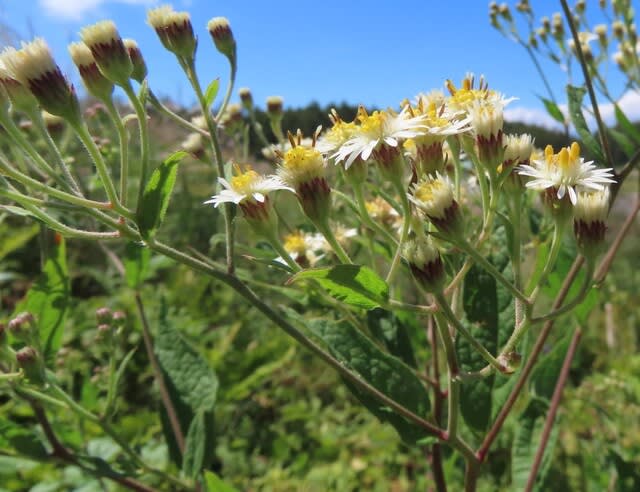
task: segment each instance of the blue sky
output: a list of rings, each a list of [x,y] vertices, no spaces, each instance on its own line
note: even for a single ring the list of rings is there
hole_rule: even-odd
[[[175,0],[174,9],[189,11],[199,40],[197,62],[203,85],[219,75],[225,84],[228,75],[226,60],[216,52],[206,29],[207,20],[216,16],[225,16],[229,19],[238,44],[239,65],[237,87],[250,87],[258,104],[262,105],[268,95],[282,95],[287,106],[302,106],[315,99],[322,104],[345,101],[380,107],[395,106],[405,97],[411,98],[419,92],[442,87],[444,80],[450,78],[457,82],[468,72],[484,74],[492,87],[519,100],[511,104],[511,113],[533,121],[547,122],[536,94],[545,94],[544,87],[523,48],[505,38],[489,25],[487,2],[480,0],[420,0],[385,2],[325,0],[321,2],[214,0]],[[146,23],[146,10],[159,3],[152,0],[0,0],[0,20],[12,27],[23,40],[39,35],[48,40],[58,63],[76,85],[81,85],[66,50],[68,43],[79,40],[78,31],[85,25],[107,18],[115,21],[122,36],[136,38],[148,63],[150,85],[157,94],[170,96],[179,103],[188,104],[194,102],[186,80],[171,55],[163,49],[153,30]],[[560,95],[567,79],[555,64],[543,63],[552,85]],[[560,9],[558,0],[533,0],[537,15],[550,15]]]

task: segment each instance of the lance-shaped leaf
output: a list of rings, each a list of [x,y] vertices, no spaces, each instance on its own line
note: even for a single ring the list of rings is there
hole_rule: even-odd
[[[389,288],[385,281],[378,276],[374,271],[365,266],[344,264],[332,268],[310,269],[299,272],[290,279],[289,283],[304,279],[312,279],[328,291],[330,295],[346,304],[367,309],[372,309],[383,306],[388,300],[389,294]]]
[[[212,105],[218,93],[220,84],[220,79],[216,78],[209,84],[206,90],[204,96],[207,109]]]
[[[582,110],[582,101],[586,91],[584,88],[567,85],[568,104],[571,120],[583,143],[588,150],[596,159],[600,163],[604,163],[605,159],[600,145],[594,136],[590,131],[584,117]]]
[[[136,213],[136,220],[142,237],[146,239],[152,237],[160,226],[166,212],[175,183],[177,174],[177,165],[188,153],[180,150],[170,156],[155,169],[147,183]]]
[[[184,338],[172,325],[166,313],[166,307],[163,305],[154,349],[163,373],[164,381],[179,421],[182,433],[187,436],[193,425],[204,429],[204,455],[201,460],[197,451],[201,445],[197,442],[189,443],[190,462],[187,471],[192,472],[197,460],[206,466],[212,458],[214,449],[213,410],[217,398],[218,382],[216,374],[206,361]],[[161,412],[163,428],[172,460],[179,466],[184,462],[178,451],[171,427],[168,422],[166,412]],[[194,423],[194,418],[202,412],[202,422]]]
[[[126,244],[124,257],[125,277],[128,286],[133,289],[137,289],[144,280],[148,273],[150,256],[150,250],[142,244],[134,242],[130,242]]]
[[[545,98],[540,96],[538,96],[543,103],[548,114],[553,118],[560,123],[565,124],[565,117],[561,110],[556,103],[551,100]]]
[[[348,323],[320,319],[305,322],[311,331],[325,342],[334,356],[381,392],[417,415],[426,418],[430,409],[430,402],[428,394],[420,380],[410,368],[397,358],[383,352],[363,334]],[[426,436],[424,430],[404,418],[372,396],[351,383],[346,383],[355,396],[375,415],[382,421],[389,423],[395,428],[404,441],[413,444]]]
[[[66,247],[64,238],[55,233],[54,240],[49,249],[41,275],[28,292],[26,298],[17,305],[14,313],[29,312],[35,316],[39,331],[40,340],[45,358],[54,353],[60,348],[66,313],[70,298],[70,288],[66,256]]]
[[[519,418],[516,427],[516,431],[512,447],[512,484],[513,490],[524,490],[528,479],[544,425],[546,413],[548,406],[544,400],[533,399]],[[542,461],[538,472],[533,490],[540,491],[550,489],[543,487],[545,477],[549,469],[558,435],[559,426],[557,421],[552,430],[543,454]]]

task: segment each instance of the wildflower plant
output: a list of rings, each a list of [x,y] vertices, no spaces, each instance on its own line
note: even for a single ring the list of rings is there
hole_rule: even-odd
[[[515,403],[530,379],[544,342],[556,319],[575,310],[603,279],[628,228],[622,228],[607,252],[607,217],[616,192],[638,160],[637,151],[622,169],[610,160],[604,133],[586,140],[578,87],[572,89],[571,120],[594,158],[586,158],[578,142],[556,150],[527,136],[506,133],[502,113],[509,99],[471,74],[459,86],[447,79],[444,91],[425,92],[390,109],[368,111],[361,106],[352,122],[332,110],[332,126],[305,138],[296,128],[282,128],[284,99],[276,96],[267,100],[267,116],[276,142],[270,142],[255,116],[256,106],[249,88],[240,89],[241,105],[230,105],[239,58],[229,20],[215,17],[206,26],[212,40],[229,65],[228,89],[215,112],[219,79],[203,87],[195,67],[198,41],[189,14],[164,6],[149,11],[148,22],[190,82],[200,109],[200,120],[188,121],[158,100],[146,78],[149,68],[134,40],[122,40],[114,23],[107,20],[83,29],[69,50],[88,92],[97,98],[118,139],[117,158],[107,161],[98,143],[98,135],[42,38],[1,53],[0,120],[0,194],[4,211],[32,218],[57,234],[45,261],[44,297],[30,293],[6,325],[0,323],[0,391],[27,403],[49,444],[49,456],[132,490],[219,490],[212,468],[215,456],[213,412],[218,382],[206,359],[175,330],[152,333],[141,292],[150,257],[163,257],[224,284],[272,323],[337,371],[357,399],[384,424],[392,426],[407,445],[427,451],[438,491],[446,489],[441,446],[452,448],[451,468],[464,469],[465,491],[475,491],[492,446],[508,416],[520,412]],[[50,364],[61,352],[69,277],[66,262],[66,243],[98,241],[120,267],[134,298],[146,351],[164,413],[164,431],[177,457],[165,470],[153,465],[129,444],[119,428],[120,379],[133,354],[122,355],[116,347],[127,318],[103,308],[97,312],[97,333],[109,349],[104,404],[87,409]],[[182,238],[163,238],[163,223],[187,154],[210,166],[209,198],[188,213],[223,219],[224,260],[215,257],[220,250],[193,251]],[[112,439],[129,462],[87,460],[52,430],[49,419],[62,408]],[[566,43],[563,18],[543,22],[542,31],[526,45],[529,52],[552,43],[567,57],[585,66],[585,87],[597,80],[598,56],[581,49],[596,40],[576,34],[575,11],[566,17],[577,44]],[[73,167],[43,121],[41,109],[62,118],[71,135],[84,145],[94,177]],[[161,159],[150,140],[149,119],[166,116],[190,133],[176,152]],[[561,255],[569,255],[574,243],[579,253],[551,307],[544,300]],[[625,48],[632,24],[620,6],[622,69],[636,85],[637,52]],[[249,129],[267,150],[272,162],[247,166]],[[513,19],[508,7],[491,6],[491,23],[513,37]],[[36,147],[15,122],[20,115],[29,118],[45,146]],[[134,112],[125,116],[113,100],[113,86],[121,86]],[[558,404],[549,405],[549,394],[540,394],[550,430]],[[221,142],[228,137],[238,145],[227,160]],[[283,307],[270,289],[287,292],[292,305]],[[137,147],[124,124],[132,119],[138,127]],[[383,337],[375,325],[382,316],[391,328]],[[603,28],[595,32],[603,48],[611,43]],[[567,375],[554,373],[560,392]],[[527,2],[520,2],[519,12],[532,16]],[[542,440],[539,460],[552,449]],[[527,420],[533,406],[513,418]],[[533,462],[531,480],[535,481],[540,462]],[[532,218],[542,216],[542,226],[532,227]],[[569,290],[580,274],[582,287]],[[535,244],[538,258],[528,256]],[[545,100],[553,114],[557,107]]]

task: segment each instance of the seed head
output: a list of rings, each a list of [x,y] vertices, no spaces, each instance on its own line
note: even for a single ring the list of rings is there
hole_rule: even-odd
[[[188,61],[194,60],[197,41],[194,33],[189,14],[186,12],[176,12],[170,5],[165,5],[148,11],[147,20],[148,24],[153,27],[165,48],[175,54],[175,55]]]
[[[236,43],[227,18],[223,17],[216,17],[209,20],[207,27],[215,45],[217,50],[228,58],[231,65],[236,66]]]
[[[118,85],[123,86],[129,83],[129,79],[132,75],[133,67],[129,54],[114,23],[109,20],[105,20],[84,28],[80,32],[81,39],[89,48],[100,70],[105,77]]]

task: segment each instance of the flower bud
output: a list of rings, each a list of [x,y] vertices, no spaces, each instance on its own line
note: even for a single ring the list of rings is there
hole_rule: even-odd
[[[121,86],[127,85],[132,74],[133,66],[128,52],[113,21],[106,20],[83,28],[80,33],[82,40],[89,48],[100,70],[105,77],[115,83]]]
[[[139,83],[142,83],[146,77],[148,73],[147,67],[144,59],[136,41],[132,39],[124,38],[123,42],[131,60],[133,68],[131,78]]]
[[[68,48],[69,52],[74,63],[78,69],[85,87],[90,94],[102,101],[106,101],[110,99],[114,88],[114,84],[102,74],[89,48],[82,42],[70,44]]]
[[[503,103],[486,100],[477,100],[469,110],[469,115],[471,118],[471,125],[475,134],[478,151],[478,157],[481,163],[489,169],[494,170],[503,162],[504,149],[503,146]]]
[[[8,106],[10,102],[16,110],[25,112],[28,114],[32,113],[37,107],[38,103],[34,96],[28,88],[20,83],[11,73],[6,66],[5,59],[11,56],[16,50],[9,48],[0,55],[0,82],[2,103],[1,108],[3,112],[8,111]]]
[[[604,241],[606,230],[606,220],[609,209],[609,188],[603,189],[605,190],[592,192],[582,192],[578,193],[577,201],[574,207],[574,233],[579,250],[584,257],[588,258],[595,258],[601,251],[604,245]]]
[[[98,324],[110,324],[113,318],[113,316],[111,310],[107,307],[102,307],[96,310],[96,317]]]
[[[499,11],[499,14],[506,20],[510,22],[513,20],[508,4],[504,3],[498,7]]]
[[[189,14],[186,12],[175,12],[171,6],[166,5],[148,11],[147,22],[153,27],[165,48],[175,54],[175,55],[188,61],[193,61],[197,44]]]
[[[235,67],[236,63],[236,43],[228,21],[225,17],[216,17],[209,20],[207,27],[215,45],[217,50],[228,58],[231,65]]]
[[[115,328],[118,329],[122,327],[123,327],[126,322],[126,315],[127,314],[122,311],[115,311],[113,314],[112,318],[112,322]]]
[[[249,111],[253,110],[253,99],[252,94],[249,88],[243,87],[238,90],[239,96],[242,102],[243,107]]]
[[[41,357],[37,350],[30,346],[26,346],[16,352],[16,360],[18,365],[23,371],[27,379],[34,384],[43,384],[45,380],[45,368]]]
[[[453,195],[453,189],[449,180],[438,173],[436,175],[425,176],[417,183],[411,187],[411,193],[408,197],[429,219],[440,231],[452,236],[458,236],[462,234],[464,225],[459,206]]]
[[[17,340],[26,343],[30,343],[37,339],[36,327],[34,318],[32,314],[27,312],[24,312],[17,315],[16,317],[9,321],[8,329],[12,336]]]
[[[321,153],[313,147],[307,147],[297,144],[290,135],[293,147],[284,154],[278,172],[282,182],[294,189],[305,214],[314,222],[324,223],[328,220],[330,211],[331,203],[330,195],[331,189],[326,178],[325,162]]]
[[[18,50],[11,49],[5,50],[3,61],[5,66],[15,79],[24,87],[28,88],[44,110],[73,122],[77,122],[81,120],[80,106],[74,88],[68,82],[56,64],[45,41],[37,37],[35,40],[29,43],[22,43],[22,48]],[[5,83],[5,88],[10,92]]]
[[[614,36],[618,41],[622,41],[624,37],[625,31],[625,27],[623,23],[619,20],[615,20],[612,24],[612,31],[614,35]]]
[[[502,366],[501,372],[504,374],[512,374],[520,367],[522,359],[522,355],[514,351],[498,356],[498,361]]]
[[[196,159],[200,160],[204,160],[205,156],[205,148],[203,138],[200,133],[193,132],[189,134],[186,138],[181,144],[182,149],[189,153]]]
[[[445,284],[446,278],[444,267],[439,251],[433,245],[430,241],[424,238],[415,238],[407,241],[402,248],[402,254],[408,263],[412,274],[417,283],[427,292],[440,292]]]
[[[283,109],[283,98],[279,96],[269,96],[266,101],[267,107],[267,113],[270,118],[276,118],[278,119],[282,117]]]

